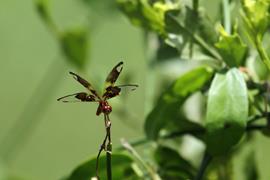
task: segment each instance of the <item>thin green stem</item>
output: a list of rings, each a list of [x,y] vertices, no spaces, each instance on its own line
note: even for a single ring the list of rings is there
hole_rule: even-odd
[[[144,138],[137,139],[133,141],[130,141],[129,144],[134,147],[142,145],[150,142],[146,137],[142,137]],[[121,151],[126,149],[122,146],[120,146],[116,148],[116,151]]]
[[[223,10],[224,24],[225,29],[228,34],[231,34],[231,22],[230,11],[230,7],[229,0],[223,0],[222,3]]]
[[[153,180],[161,180],[161,178],[159,176],[152,167],[149,166],[143,159],[135,150],[125,139],[122,139],[121,142],[122,146],[136,158],[146,170],[151,178]]]
[[[47,69],[39,83],[34,91],[29,98],[22,112],[11,128],[9,130],[6,135],[0,143],[0,156],[7,162],[11,161],[15,156],[18,151],[23,148],[23,146],[28,140],[40,122],[41,122],[42,116],[46,111],[52,101],[52,98],[55,92],[60,85],[62,78],[64,74],[63,62],[59,59],[55,59]]]

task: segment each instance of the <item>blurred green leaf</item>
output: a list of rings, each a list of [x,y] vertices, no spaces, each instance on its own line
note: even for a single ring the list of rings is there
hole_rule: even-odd
[[[268,69],[265,65],[260,59],[258,55],[256,58],[256,59],[253,60],[252,65],[254,66],[252,66],[254,69],[257,75],[260,80],[266,80],[269,75],[269,73]]]
[[[131,166],[133,162],[133,161],[131,157],[124,154],[114,154],[113,152],[112,157],[112,178],[113,180],[126,179],[136,179],[136,175],[133,170]],[[96,158],[94,158],[80,165],[73,171],[69,177],[63,179],[68,180],[90,180],[91,178],[96,176]],[[106,156],[101,156],[99,162],[99,173],[100,179],[106,179]]]
[[[121,11],[127,15],[133,25],[139,26],[145,29],[157,32],[159,34],[164,35],[166,34],[164,28],[164,15],[166,11],[170,10],[175,9],[179,10],[179,5],[177,4],[169,3],[165,3],[162,1],[158,1],[152,4],[147,0],[117,0],[117,2]]]
[[[261,40],[269,25],[269,20],[270,18],[269,13],[270,1],[268,0],[255,0],[257,1],[251,0],[242,0],[243,8],[245,14],[244,19],[246,23],[248,30],[252,39],[258,37]],[[252,36],[256,36],[256,37],[252,37]]]
[[[87,54],[89,43],[89,33],[87,29],[85,28],[76,28],[78,29],[68,30],[62,33],[60,39],[62,50],[64,54],[67,58],[67,60],[77,67],[81,68],[85,67],[85,66],[87,62]]]
[[[242,41],[237,33],[238,32],[235,32],[231,35],[227,34],[222,26],[220,26],[219,29],[220,36],[219,40],[215,45],[217,48],[222,57],[226,64],[230,67],[238,67],[244,64],[244,62],[247,52],[247,47]]]
[[[158,170],[160,176],[164,179],[193,179],[196,171],[194,167],[186,160],[176,151],[170,148],[163,146],[159,146],[156,150],[154,156],[157,163],[159,167]]]
[[[39,15],[43,21],[47,26],[54,36],[58,38],[58,29],[54,22],[53,21],[53,20],[49,11],[49,4],[48,0],[36,0],[35,2],[35,6],[37,11]]]
[[[246,84],[242,75],[238,69],[234,68],[225,73],[217,73],[212,83],[209,91],[209,95],[207,104],[206,127],[207,132],[206,141],[208,151],[213,155],[219,155],[227,153],[234,145],[238,143],[244,133],[248,118],[248,97]]]
[[[188,42],[189,40],[197,44],[202,50],[205,54],[213,57],[216,59],[220,59],[220,57],[219,55],[213,47],[213,44],[207,44],[211,41],[208,40],[205,40],[197,34],[191,29],[188,27],[186,27],[185,23],[179,16],[177,11],[173,10],[167,10],[165,14],[165,28],[167,33],[170,34],[169,37],[170,39],[170,36],[179,36],[182,38],[177,38],[178,40],[182,40],[184,44]],[[174,43],[176,47],[180,45],[177,44],[182,44],[175,41]],[[207,39],[207,37],[203,36],[203,37]]]
[[[48,9],[48,0],[36,0],[35,4],[37,11],[40,16],[44,21],[45,22],[50,22],[51,20],[50,15]]]
[[[199,11],[198,23],[198,27],[197,29],[198,33],[206,43],[213,45],[218,39],[218,35],[214,27],[215,27],[215,23],[213,23],[209,17],[208,17],[206,13],[208,11]]]
[[[206,67],[199,67],[183,75],[176,80],[160,97],[158,101],[152,111],[148,115],[144,126],[147,137],[151,139],[155,139],[158,138],[159,132],[162,128],[166,127],[166,125],[176,119],[182,105],[189,96],[193,93],[202,89],[205,84],[209,81],[212,76],[213,72],[212,68]],[[182,119],[178,119],[180,124]]]

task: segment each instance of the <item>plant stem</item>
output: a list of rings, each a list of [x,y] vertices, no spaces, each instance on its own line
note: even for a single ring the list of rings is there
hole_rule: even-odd
[[[111,126],[111,122],[108,115],[105,115],[106,118],[107,116],[107,125],[106,129],[108,137],[108,142],[106,148],[106,157],[107,163],[106,161],[107,171],[107,180],[111,180],[112,178],[112,172],[111,159],[112,149],[111,134],[111,130],[110,132]]]
[[[200,166],[199,170],[195,178],[195,180],[202,180],[205,172],[212,159],[212,156],[210,155],[206,152],[205,151],[203,159]]]
[[[146,170],[150,176],[152,180],[161,180],[161,179],[157,173],[156,173],[154,169],[147,164],[135,150],[125,139],[121,139],[121,142],[122,146],[136,158]]]
[[[41,122],[42,116],[46,111],[48,109],[49,105],[52,101],[52,97],[55,92],[61,83],[64,72],[63,63],[60,59],[55,59],[50,65],[34,91],[28,100],[22,112],[17,119],[6,135],[2,140],[0,144],[0,156],[7,162],[11,161],[15,156],[18,151],[23,148],[23,146],[28,140],[40,122]]]
[[[259,55],[261,59],[267,67],[270,72],[270,60],[265,50],[262,45],[261,38],[260,39],[257,35],[255,39],[254,37],[255,41],[255,45],[259,54]]]
[[[112,178],[112,174],[111,157],[112,149],[111,136],[111,132],[110,130],[111,126],[111,122],[108,115],[106,114],[104,114],[104,122],[105,124],[106,134],[102,144],[101,144],[96,160],[96,176],[99,180],[100,179],[98,171],[99,165],[99,159],[100,155],[103,150],[106,150],[106,158],[107,176],[107,180],[111,180]],[[108,139],[108,143],[106,145],[106,143]]]
[[[223,0],[222,3],[223,10],[224,22],[225,31],[229,34],[231,34],[231,24],[230,9],[229,0]]]
[[[193,33],[183,25],[176,19],[177,18],[171,15],[169,15],[171,19],[172,20],[173,20],[176,25],[177,23],[178,28],[184,32],[193,39],[195,43],[203,49],[210,55],[220,62],[222,62],[221,58],[217,51],[209,46],[201,37]]]
[[[169,134],[164,135],[159,137],[159,139],[169,139],[183,136],[188,134],[193,135],[203,135],[205,133],[205,129],[192,129],[194,130],[178,131],[172,132]],[[138,146],[151,142],[149,139],[145,138],[141,138],[133,141],[129,143],[132,146]],[[246,131],[252,131],[261,130],[268,127],[265,125],[249,125],[246,127]],[[121,146],[116,149],[118,151],[119,151],[126,149],[122,146]],[[256,115],[256,119],[258,118],[262,118],[262,116],[258,117]]]

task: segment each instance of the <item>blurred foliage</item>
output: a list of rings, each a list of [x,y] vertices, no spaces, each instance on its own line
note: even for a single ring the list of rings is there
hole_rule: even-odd
[[[133,159],[128,156],[123,154],[113,154],[112,157],[112,169],[113,175],[112,179],[125,179],[129,180],[134,179],[137,177],[132,168]],[[95,167],[96,163],[96,158],[94,158],[80,165],[73,171],[69,177],[63,179],[68,180],[88,180],[96,176],[96,171]],[[100,179],[106,179],[106,156],[101,156],[100,159],[100,164],[99,173]]]
[[[266,45],[270,38],[268,29],[270,4],[270,0],[242,0],[238,5],[236,0],[220,0],[215,2],[222,10],[222,14],[214,17],[210,13],[212,2],[195,0],[190,1],[170,0],[118,0],[106,3],[99,1],[81,0],[84,4],[94,11],[106,11],[115,12],[120,11],[135,26],[142,30],[147,67],[147,71],[153,78],[146,78],[146,84],[151,84],[147,88],[151,89],[157,96],[149,94],[154,97],[150,112],[145,116],[144,127],[145,139],[132,143],[130,147],[142,145],[143,147],[129,156],[112,152],[112,163],[113,179],[149,179],[149,174],[153,173],[157,179],[219,179],[236,179],[235,174],[240,172],[233,172],[233,163],[232,159],[236,157],[236,151],[252,141],[242,139],[249,136],[252,132],[259,131],[268,135],[270,130],[269,101],[270,88],[269,81],[270,62],[269,55],[270,47]],[[86,68],[90,35],[89,27],[83,25],[65,29],[60,31],[49,10],[49,1],[39,0],[34,4],[41,19],[55,38],[62,54],[70,64],[82,69]],[[95,176],[96,157],[74,168],[66,180],[86,180]],[[244,170],[245,179],[258,179],[261,175],[258,169],[258,163],[255,158],[257,152],[255,151],[247,157],[245,165],[240,168]],[[101,180],[106,178],[106,159],[103,155],[100,160],[100,170]],[[172,84],[168,87],[164,86],[153,87],[153,82],[160,84]],[[240,8],[234,16],[230,16],[235,8]],[[132,160],[138,157],[144,165],[139,165],[139,162]],[[196,95],[201,95],[193,103],[189,104]],[[194,141],[199,142],[201,146],[193,146]],[[150,97],[145,97],[145,101],[149,101]],[[129,116],[119,111],[124,117]],[[184,137],[193,137],[188,140]],[[257,140],[255,135],[253,141]]]
[[[207,83],[212,76],[213,71],[207,67],[200,67],[193,70],[183,75],[177,79],[175,81],[160,97],[152,111],[148,115],[145,122],[145,131],[148,138],[153,139],[158,139],[159,133],[162,128],[166,128],[166,124],[175,120],[172,119],[177,119],[179,122],[179,128],[183,128],[185,131],[187,127],[190,129],[198,127],[195,124],[194,127],[186,126],[181,125],[182,122],[185,123],[185,118],[181,117],[179,111],[181,106],[190,95],[195,92],[201,90],[203,86]],[[192,81],[194,83],[188,83]]]
[[[58,42],[63,54],[66,56],[66,60],[68,61],[79,68],[85,68],[88,59],[87,56],[88,49],[89,43],[89,34],[90,36],[89,30],[87,26],[73,27],[73,28],[62,31],[59,30],[59,29],[52,18],[52,17],[49,10],[49,5],[48,0],[36,0],[36,8],[38,13],[45,24],[55,37]]]

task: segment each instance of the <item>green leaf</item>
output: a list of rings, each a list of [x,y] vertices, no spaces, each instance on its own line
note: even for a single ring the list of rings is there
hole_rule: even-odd
[[[68,61],[79,68],[84,68],[87,62],[87,53],[89,42],[89,32],[85,29],[87,28],[76,28],[78,29],[69,30],[62,33],[60,39],[62,50]]]
[[[249,29],[249,32],[253,34],[250,35],[256,36],[261,40],[269,25],[269,19],[270,17],[269,12],[270,2],[267,0],[255,0],[257,1],[251,0],[242,0],[243,6],[244,11],[245,15],[244,19],[247,24],[246,24]]]
[[[133,162],[133,160],[129,156],[122,154],[112,154],[112,179],[116,180],[121,179],[135,179],[136,176],[131,166]],[[96,158],[93,158],[80,165],[73,171],[69,177],[63,179],[68,180],[90,180],[91,178],[96,176],[96,172],[95,168],[96,164]],[[99,166],[99,173],[100,179],[106,179],[106,156],[102,156],[100,157]]]
[[[220,26],[219,30],[220,36],[219,40],[215,45],[217,48],[222,57],[226,64],[230,67],[238,67],[244,64],[244,62],[247,52],[247,47],[242,41],[237,33],[238,32],[235,32],[231,35],[227,34],[222,26]]]
[[[194,167],[186,160],[176,151],[170,148],[163,146],[159,146],[155,152],[154,156],[157,163],[159,167],[159,172],[160,176],[164,179],[193,179],[196,171]]]
[[[145,29],[157,32],[158,34],[165,35],[164,24],[164,15],[166,11],[174,9],[179,9],[179,8],[178,4],[176,4],[160,2],[159,1],[152,4],[150,4],[148,0],[117,0],[118,5],[121,11],[127,15],[133,25],[139,26]]]
[[[242,75],[238,69],[234,68],[225,73],[217,73],[212,83],[209,91],[209,95],[207,105],[206,124],[205,122],[207,133],[206,138],[207,150],[213,155],[219,155],[226,154],[234,145],[238,143],[244,133],[247,122],[248,116],[248,97],[246,84]]]
[[[144,126],[147,137],[151,139],[155,139],[158,138],[160,130],[165,127],[169,123],[173,121],[173,119],[177,119],[178,114],[180,109],[182,105],[189,96],[193,93],[200,90],[210,79],[212,77],[213,71],[210,67],[200,67],[199,68],[192,70],[178,78],[160,97],[157,103],[153,109],[149,114],[146,119],[145,125]],[[180,124],[182,119],[178,119]]]

